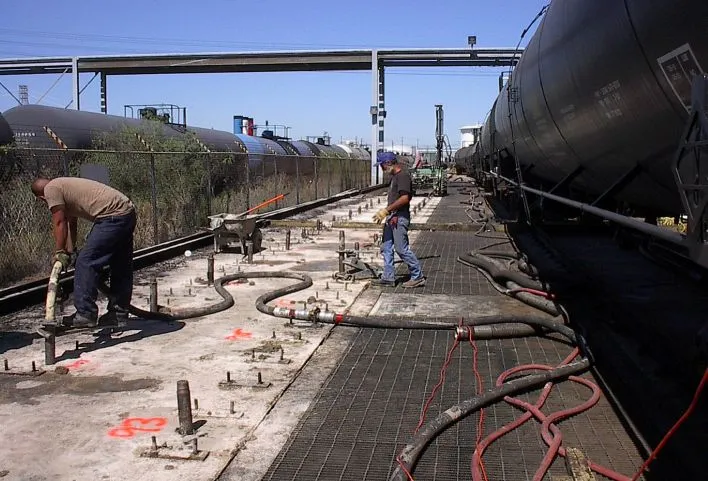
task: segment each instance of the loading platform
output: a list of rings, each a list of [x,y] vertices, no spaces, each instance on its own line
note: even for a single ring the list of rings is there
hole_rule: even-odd
[[[140,480],[389,480],[398,466],[397,457],[417,428],[458,403],[494,386],[501,372],[525,364],[559,365],[574,348],[553,335],[489,340],[456,340],[455,330],[365,328],[274,318],[256,310],[254,300],[268,291],[293,284],[289,279],[246,278],[225,284],[234,299],[235,307],[205,317],[170,323],[133,319],[123,333],[80,333],[57,338],[57,366],[42,366],[42,343],[37,339],[14,345],[0,340],[0,353],[18,375],[0,376],[0,445],[0,475],[3,479]],[[445,230],[444,225],[471,224],[469,184],[451,183],[447,197],[414,200],[413,223],[436,225],[435,231],[411,230],[412,248],[421,260],[427,283],[421,289],[375,288],[364,279],[346,283],[332,278],[338,267],[339,231],[345,231],[347,249],[359,243],[358,256],[372,265],[380,265],[380,227],[341,229],[328,227],[333,222],[368,222],[385,195],[381,192],[359,196],[293,219],[286,248],[286,227],[279,225],[263,228],[263,250],[248,264],[240,253],[220,252],[215,257],[215,277],[238,272],[291,272],[308,274],[314,283],[307,289],[272,300],[270,304],[293,309],[313,305],[363,316],[408,316],[473,318],[500,315],[551,316],[496,290],[482,273],[457,261],[458,256],[493,245],[495,250],[514,251],[501,225],[484,232]],[[603,467],[631,478],[644,459],[605,394],[591,408],[558,422],[564,447]],[[465,418],[443,431],[424,451],[411,478],[444,481],[472,478],[471,457],[483,438],[523,415],[523,411],[503,401]],[[158,278],[160,302],[176,309],[212,304],[219,299],[205,279],[209,248],[184,259],[137,272],[134,304],[147,309],[151,278]],[[489,445],[481,460],[487,480],[531,480],[548,450],[538,422],[531,420]],[[593,391],[576,381],[557,382],[541,410],[548,415],[588,402]],[[179,381],[188,381],[195,434],[182,435],[176,392]],[[544,479],[571,480],[564,458],[555,457]],[[41,308],[23,312],[24,323],[41,322]],[[538,400],[538,390],[515,397],[532,404]],[[33,361],[44,372],[26,376]],[[590,371],[579,377],[600,384]],[[322,228],[294,227],[317,221]],[[401,263],[397,271],[403,279],[408,271]],[[35,463],[40,452],[44,463]]]

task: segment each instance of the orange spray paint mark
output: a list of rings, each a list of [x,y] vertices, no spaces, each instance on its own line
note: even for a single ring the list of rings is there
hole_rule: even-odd
[[[167,419],[162,417],[146,418],[141,418],[135,417],[133,418],[127,418],[118,426],[113,428],[108,431],[108,436],[115,438],[129,439],[134,437],[137,432],[160,432],[167,424]]]
[[[84,365],[89,363],[90,361],[86,359],[80,359],[70,364],[63,366],[70,370],[79,368],[80,367]]]
[[[236,340],[246,339],[250,339],[252,335],[250,332],[248,332],[244,331],[240,328],[233,330],[231,334],[230,335],[225,337],[225,339],[233,341]]]

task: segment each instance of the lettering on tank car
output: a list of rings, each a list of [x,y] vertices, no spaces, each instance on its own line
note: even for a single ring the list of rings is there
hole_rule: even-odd
[[[695,75],[699,75],[704,73],[693,52],[689,44],[686,43],[659,58],[658,57],[657,61],[667,81],[678,99],[682,104],[687,112],[691,113],[691,101],[692,79]]]
[[[623,116],[623,112],[620,107],[623,99],[620,91],[621,87],[621,84],[619,80],[615,80],[595,91],[594,95],[596,102],[603,114],[607,119],[611,119]]]

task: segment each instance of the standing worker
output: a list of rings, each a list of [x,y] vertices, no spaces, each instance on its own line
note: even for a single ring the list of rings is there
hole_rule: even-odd
[[[410,279],[402,284],[402,287],[408,288],[421,287],[425,285],[425,281],[419,261],[410,248],[408,236],[408,230],[410,223],[410,210],[409,206],[413,193],[413,188],[411,176],[401,168],[396,156],[393,152],[378,152],[377,157],[377,164],[381,166],[382,170],[392,176],[388,193],[387,206],[381,209],[373,216],[373,220],[378,223],[384,222],[383,236],[381,249],[384,261],[384,270],[380,279],[376,279],[371,283],[382,286],[395,286],[394,249],[398,255],[408,266],[410,273]]]
[[[128,197],[117,190],[97,181],[82,178],[60,177],[55,179],[37,178],[30,187],[36,197],[46,202],[51,214],[55,247],[52,264],[59,261],[64,269],[69,267],[72,255],[76,252],[77,217],[94,223],[85,244],[76,258],[74,277],[74,302],[76,313],[62,318],[62,325],[66,327],[93,327],[108,325],[124,325],[127,321],[133,286],[132,258],[133,254],[133,235],[136,223],[135,207]],[[107,313],[98,320],[98,309],[96,304],[99,277],[102,270],[106,265],[110,266],[110,293]]]

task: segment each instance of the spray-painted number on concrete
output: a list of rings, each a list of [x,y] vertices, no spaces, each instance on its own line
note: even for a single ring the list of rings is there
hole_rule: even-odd
[[[127,418],[117,427],[115,427],[108,431],[108,436],[116,438],[122,438],[126,439],[134,437],[137,432],[158,432],[162,430],[167,423],[167,419],[162,417],[146,418],[136,418]]]

